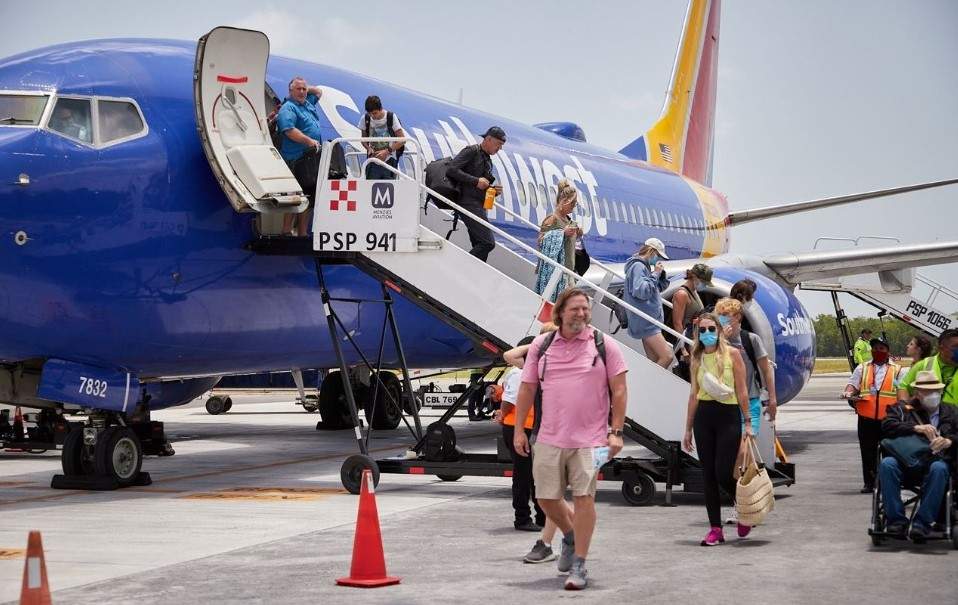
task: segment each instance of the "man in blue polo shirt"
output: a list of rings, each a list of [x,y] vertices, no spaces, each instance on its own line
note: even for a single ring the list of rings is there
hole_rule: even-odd
[[[289,95],[278,112],[276,119],[277,129],[283,135],[280,153],[292,170],[304,192],[312,199],[315,194],[316,184],[316,166],[311,170],[305,169],[300,160],[319,162],[319,152],[321,145],[320,111],[317,104],[322,92],[318,86],[309,87],[304,77],[298,76],[289,81]],[[295,235],[303,236],[307,235],[311,214],[311,209],[299,215],[289,214],[284,215],[283,233],[291,233],[295,219],[297,223]],[[312,149],[315,153],[303,158]]]

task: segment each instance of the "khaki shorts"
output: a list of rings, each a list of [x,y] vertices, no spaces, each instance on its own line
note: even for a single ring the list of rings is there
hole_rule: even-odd
[[[536,497],[544,499],[563,499],[567,485],[571,490],[573,496],[594,496],[596,492],[597,474],[592,465],[592,448],[561,448],[537,442],[533,446],[533,474],[535,485]]]

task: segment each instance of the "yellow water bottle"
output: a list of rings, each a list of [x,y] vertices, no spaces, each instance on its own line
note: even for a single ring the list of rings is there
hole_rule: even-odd
[[[490,185],[485,192],[484,205],[484,209],[489,210],[493,208],[495,199],[497,195],[497,191],[495,187]]]

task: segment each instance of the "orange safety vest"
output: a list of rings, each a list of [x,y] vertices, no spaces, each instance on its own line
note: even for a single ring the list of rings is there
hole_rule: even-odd
[[[895,381],[900,370],[900,366],[891,362],[887,363],[887,367],[882,384],[878,389],[877,395],[871,393],[871,389],[874,384],[875,371],[873,362],[864,362],[859,394],[863,398],[855,404],[857,414],[863,417],[878,420],[885,419],[887,408],[897,402],[897,391],[895,385]]]

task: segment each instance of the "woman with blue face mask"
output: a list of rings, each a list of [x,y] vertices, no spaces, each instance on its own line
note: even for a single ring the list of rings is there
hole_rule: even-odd
[[[673,358],[671,347],[662,334],[660,326],[664,321],[661,293],[669,284],[662,261],[668,259],[663,242],[657,238],[649,238],[627,262],[625,266],[626,279],[623,300],[643,312],[644,316],[628,312],[628,333],[634,338],[641,340],[647,357],[654,362],[666,368],[670,368]],[[647,317],[655,319],[658,324],[652,322]]]
[[[721,513],[720,488],[729,494],[735,494],[734,468],[741,440],[743,417],[745,435],[753,435],[750,415],[745,366],[740,352],[727,343],[717,316],[711,313],[700,315],[691,356],[691,384],[683,448],[688,452],[697,451],[703,469],[704,491],[710,528],[701,545],[713,546],[724,542]],[[743,539],[750,533],[752,527],[738,524],[738,536]]]

